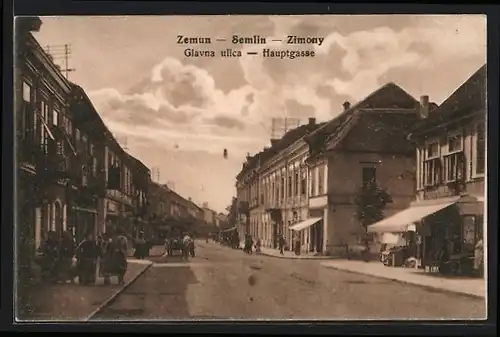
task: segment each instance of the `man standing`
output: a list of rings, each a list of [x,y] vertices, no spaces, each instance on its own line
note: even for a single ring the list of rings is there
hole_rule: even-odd
[[[286,244],[285,238],[282,236],[280,236],[279,241],[279,246],[280,254],[283,255],[284,255],[284,248]]]

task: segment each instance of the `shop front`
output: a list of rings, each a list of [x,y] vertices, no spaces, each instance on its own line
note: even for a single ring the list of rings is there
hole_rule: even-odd
[[[300,242],[300,252],[294,244],[294,247],[297,253],[303,253],[316,252],[321,251],[321,245],[318,243],[322,242],[321,232],[322,222],[323,217],[312,217],[302,221],[300,221],[291,226],[290,228],[294,233],[294,237],[296,238],[296,242]]]
[[[478,254],[483,254],[476,249],[483,241],[483,202],[479,199],[466,195],[454,197],[414,202],[409,208],[390,217],[382,220],[368,227],[368,232],[389,233],[408,233],[415,232],[413,239],[414,245],[413,256],[416,266],[430,272],[436,272],[450,274],[471,274],[477,272],[481,273],[485,265],[475,266]]]
[[[16,187],[17,195],[16,199],[17,203],[16,208],[17,208],[15,225],[17,242],[15,241],[18,270],[21,272],[19,276],[24,277],[29,277],[31,263],[36,249],[41,246],[41,236],[39,230],[37,233],[37,228],[39,228],[41,219],[39,206],[40,198],[39,192],[36,187],[35,176],[33,172],[20,169],[18,177],[18,183]]]

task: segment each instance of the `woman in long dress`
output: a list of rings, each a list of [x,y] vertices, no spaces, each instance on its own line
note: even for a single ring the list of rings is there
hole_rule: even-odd
[[[79,245],[76,249],[77,263],[77,268],[78,276],[80,284],[84,285],[89,284],[94,284],[96,280],[96,270],[97,260],[100,254],[99,248],[96,242],[93,238],[92,234],[89,233],[83,241]]]

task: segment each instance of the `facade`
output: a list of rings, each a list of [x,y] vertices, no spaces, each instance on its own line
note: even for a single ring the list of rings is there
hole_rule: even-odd
[[[73,174],[78,190],[71,189],[74,195],[72,202],[67,212],[67,227],[73,234],[77,242],[81,242],[85,235],[89,233],[97,235],[98,229],[98,201],[105,193],[105,183],[103,154],[106,128],[102,120],[82,88],[72,83],[73,90],[71,101],[72,119],[66,119],[67,132],[73,141],[76,152],[72,165]]]
[[[150,181],[149,184],[148,192],[147,211],[149,216],[149,220],[151,223],[160,220],[164,219],[172,214],[171,213],[170,190],[167,185],[163,185],[152,181]]]
[[[209,208],[205,206],[204,208],[203,206],[204,217],[204,221],[206,224],[213,225],[215,222],[214,216],[214,212]]]
[[[17,175],[16,183],[17,199],[17,236],[20,240],[15,244],[21,251],[18,255],[21,268],[27,267],[31,258],[49,231],[54,231],[60,235],[66,228],[69,199],[75,182],[71,169],[71,164],[74,153],[70,139],[65,129],[66,118],[71,119],[71,112],[68,101],[73,88],[34,38],[30,31],[38,31],[41,25],[40,18],[27,17],[16,21],[16,34],[14,78],[15,96]]]
[[[290,131],[279,140],[272,140],[272,146],[266,149],[252,157],[248,157],[244,166],[237,178],[237,194],[240,217],[240,225],[239,232],[241,236],[248,232],[255,238],[260,237],[263,247],[277,247],[281,235],[285,238],[288,248],[292,248],[293,233],[290,227],[308,218],[307,188],[308,172],[305,162],[309,149],[307,143],[303,140],[304,136],[320,127],[314,118],[310,118],[308,123]],[[307,233],[303,235],[302,251],[310,251],[312,246]],[[247,211],[248,218],[244,212]]]
[[[133,234],[137,235],[139,231],[143,231],[145,234],[149,234],[148,217],[148,193],[151,180],[151,172],[149,168],[144,165],[141,161],[128,154],[128,159],[130,163],[130,169],[132,177],[130,196],[132,199],[134,222]]]
[[[415,175],[415,162],[413,145],[407,138],[411,129],[419,119],[419,102],[395,84],[388,83],[352,107],[348,102],[344,103],[344,112],[313,133],[306,137],[309,147],[307,162],[309,169],[309,217],[313,220],[303,226],[311,226],[311,240],[315,241],[318,252],[328,255],[345,255],[349,246],[361,244],[365,229],[356,217],[356,206],[355,201],[358,191],[369,183],[375,182],[379,187],[383,188],[392,196],[393,202],[387,206],[384,212],[387,216],[407,207],[413,198]]]
[[[423,266],[432,266],[435,258],[434,253],[441,249],[445,241],[449,257],[458,254],[473,255],[475,246],[478,240],[486,240],[484,233],[484,209],[486,158],[486,65],[484,65],[461,86],[437,109],[429,112],[424,108],[424,118],[413,133],[412,138],[417,144],[416,156],[417,164],[417,186],[415,207],[422,204],[429,205],[438,205],[435,213],[424,214],[416,229],[420,238],[419,257]]]

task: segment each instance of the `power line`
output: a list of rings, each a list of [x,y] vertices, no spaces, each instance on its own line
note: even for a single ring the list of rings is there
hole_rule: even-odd
[[[72,54],[71,45],[67,44],[62,45],[47,45],[45,51],[53,61],[62,59],[64,62],[64,66],[63,70],[58,64],[58,68],[65,73],[65,77],[69,80],[69,73],[77,70],[69,67],[69,58]]]
[[[272,118],[271,134],[271,138],[274,139],[279,139],[283,137],[287,132],[299,126],[300,126],[300,119],[296,118],[289,118],[287,117],[283,118],[277,117]]]

